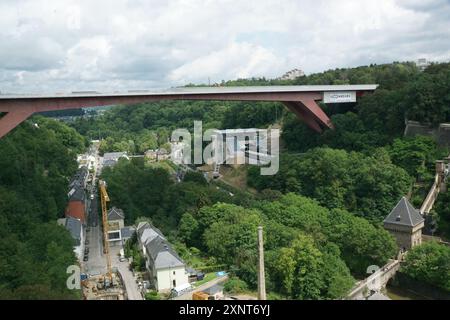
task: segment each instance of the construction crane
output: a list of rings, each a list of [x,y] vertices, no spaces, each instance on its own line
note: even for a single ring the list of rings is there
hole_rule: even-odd
[[[106,256],[107,266],[107,275],[111,281],[112,283],[111,257],[110,259],[109,248],[108,229],[107,208],[107,204],[110,200],[108,194],[106,190],[106,185],[105,181],[101,180],[99,180],[99,185],[101,202],[102,216],[103,230],[104,248],[104,252]]]

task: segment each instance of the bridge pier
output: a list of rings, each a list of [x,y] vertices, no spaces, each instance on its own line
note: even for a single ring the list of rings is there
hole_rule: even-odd
[[[0,138],[7,134],[8,132],[12,130],[17,126],[24,121],[34,113],[34,111],[30,108],[22,108],[17,110],[16,110],[9,112],[8,112],[1,118],[0,119]]]

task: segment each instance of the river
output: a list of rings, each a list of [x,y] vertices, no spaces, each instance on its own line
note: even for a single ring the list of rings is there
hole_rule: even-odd
[[[393,300],[429,300],[429,298],[401,288],[392,286],[387,286],[386,289],[386,293],[389,298]]]

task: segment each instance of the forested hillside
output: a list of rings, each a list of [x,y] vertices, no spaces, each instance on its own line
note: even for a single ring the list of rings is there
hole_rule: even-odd
[[[124,209],[127,225],[142,217],[149,218],[175,245],[185,260],[194,263],[193,257],[209,261],[206,267],[223,266],[233,275],[229,285],[254,290],[256,286],[256,228],[260,224],[264,225],[266,244],[267,287],[272,298],[331,299],[343,297],[357,279],[365,276],[367,266],[383,264],[397,253],[398,249],[392,237],[382,227],[381,222],[401,197],[411,193],[414,206],[420,205],[434,172],[434,161],[448,154],[448,150],[441,148],[429,137],[403,138],[405,119],[436,125],[450,119],[450,64],[435,64],[420,72],[412,63],[395,63],[345,69],[337,69],[298,78],[291,81],[252,79],[223,82],[224,86],[247,85],[337,84],[377,83],[381,85],[375,93],[364,96],[356,104],[323,106],[336,128],[317,135],[277,103],[168,101],[115,107],[98,117],[74,121],[70,128],[63,124],[37,116],[22,125],[0,141],[0,224],[6,250],[0,251],[0,297],[40,298],[77,298],[76,294],[65,290],[65,268],[75,262],[68,233],[54,222],[62,214],[67,198],[67,180],[76,168],[75,155],[86,147],[86,140],[101,138],[100,152],[127,151],[131,154],[139,154],[165,145],[172,130],[178,128],[193,129],[193,120],[203,120],[203,128],[236,128],[267,127],[275,123],[282,126],[282,147],[279,172],[273,176],[260,176],[259,168],[247,167],[247,187],[241,190],[219,182],[208,183],[199,172],[188,172],[182,182],[174,180],[175,166],[169,163],[149,164],[144,159],[120,160],[115,167],[103,169],[102,178],[107,181],[111,204]],[[449,237],[448,194],[443,194],[437,205],[443,215],[439,231],[441,235]],[[414,252],[418,262],[433,247]],[[434,285],[439,277],[434,273],[422,279]],[[409,260],[409,272],[417,273],[415,264]]]
[[[362,218],[356,217],[345,210],[337,209],[330,210],[320,205],[314,200],[291,193],[282,196],[275,192],[258,195],[242,194],[236,189],[234,195],[213,183],[206,182],[201,174],[193,172],[187,174],[183,182],[175,183],[165,170],[150,166],[139,159],[122,160],[113,168],[106,169],[103,176],[108,183],[108,192],[113,204],[119,206],[125,211],[130,222],[139,217],[147,217],[174,242],[183,258],[189,261],[195,256],[205,257],[228,270],[251,290],[256,290],[257,268],[256,230],[259,224],[264,226],[266,240],[265,244],[267,264],[267,286],[273,297],[301,299],[333,299],[343,297],[355,282],[354,277],[365,277],[367,265],[382,265],[398,251],[395,242],[388,232]]]
[[[58,122],[40,117],[36,117],[28,121],[0,140],[0,233],[2,240],[2,248],[0,252],[0,299],[72,299],[80,297],[79,292],[66,290],[67,267],[77,263],[72,247],[73,241],[66,228],[56,225],[56,219],[62,217],[67,200],[67,189],[68,179],[77,168],[75,157],[84,147],[84,139],[74,130]]]

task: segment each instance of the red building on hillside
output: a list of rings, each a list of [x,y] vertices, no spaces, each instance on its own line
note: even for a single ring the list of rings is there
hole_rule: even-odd
[[[86,183],[89,173],[87,167],[81,167],[76,173],[72,179],[69,185],[70,190],[68,194],[69,201],[65,212],[65,216],[74,218],[80,220],[84,225],[86,221],[86,212],[87,208],[86,195],[85,191]]]
[[[78,219],[84,224],[85,224],[86,218],[86,198],[85,193],[83,188],[77,188],[70,197],[69,202],[66,208],[66,214],[65,212],[66,217],[72,217]]]

